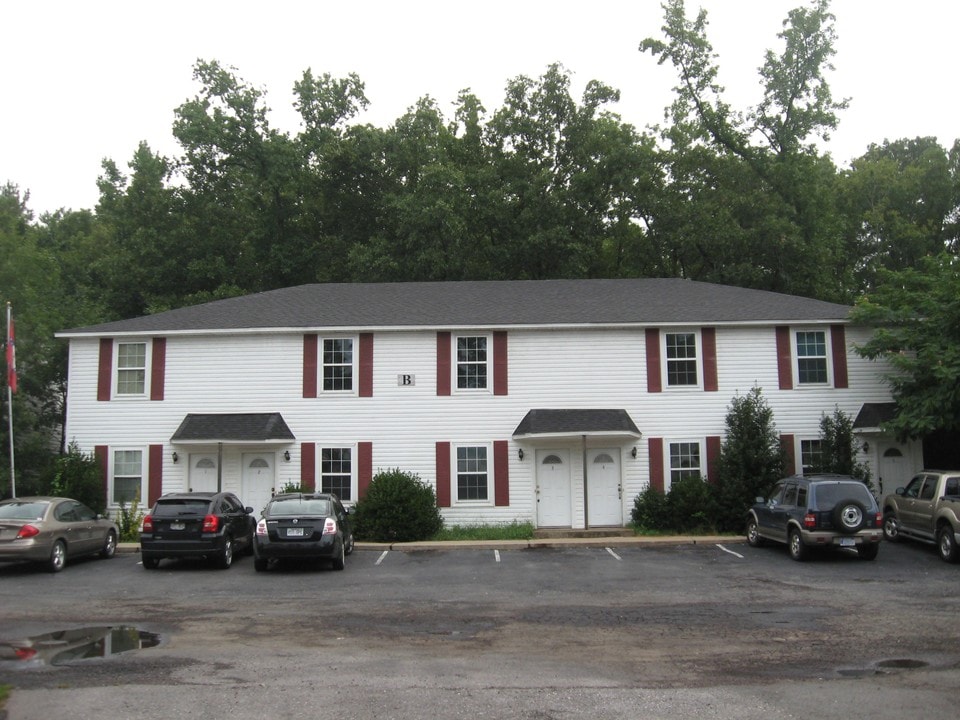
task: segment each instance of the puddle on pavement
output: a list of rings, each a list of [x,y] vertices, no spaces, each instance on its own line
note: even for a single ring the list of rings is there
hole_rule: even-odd
[[[73,661],[107,657],[118,654],[157,646],[162,638],[157,634],[145,631],[133,626],[88,627],[57,631],[16,640],[0,640],[0,662],[17,666],[53,666]]]
[[[841,669],[837,671],[839,675],[846,677],[865,677],[875,675],[885,675],[890,670],[915,669],[923,668],[929,666],[928,662],[922,660],[905,658],[895,659],[883,660],[876,663],[874,667],[864,668],[853,668]]]

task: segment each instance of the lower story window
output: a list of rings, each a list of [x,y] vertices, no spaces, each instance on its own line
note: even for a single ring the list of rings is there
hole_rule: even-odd
[[[679,442],[670,444],[670,478],[672,483],[691,477],[703,477],[699,442]]]
[[[466,446],[457,448],[457,484],[458,500],[488,500],[488,473],[487,450],[486,446]]]
[[[129,505],[135,500],[142,502],[143,462],[142,464],[143,453],[139,450],[118,450],[114,452],[112,504],[120,504]]]
[[[322,448],[321,453],[321,491],[327,493],[334,493],[344,502],[352,502],[352,453],[351,448]]]
[[[822,440],[816,439],[814,440],[801,440],[800,444],[801,450],[801,465],[803,474],[807,474],[820,471],[823,466],[823,453]]]

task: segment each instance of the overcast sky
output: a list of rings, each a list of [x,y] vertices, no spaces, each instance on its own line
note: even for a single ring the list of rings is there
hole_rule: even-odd
[[[587,2],[496,0],[468,3],[451,0],[262,1],[234,0],[31,0],[4,4],[0,62],[3,69],[3,109],[0,113],[0,182],[9,181],[30,192],[29,207],[37,214],[62,208],[95,208],[102,159],[109,156],[124,170],[141,139],[162,155],[179,154],[171,133],[174,109],[199,91],[191,72],[198,57],[233,67],[246,83],[266,90],[272,126],[293,133],[298,129],[291,88],[306,68],[340,77],[355,71],[365,83],[371,108],[360,120],[386,128],[421,96],[432,95],[448,115],[460,89],[470,88],[491,112],[502,104],[505,82],[521,74],[539,77],[550,63],[559,62],[573,72],[576,97],[588,80],[597,79],[622,91],[622,100],[613,110],[639,128],[661,121],[675,80],[672,70],[637,50],[644,37],[662,37],[660,0],[591,0]],[[835,98],[852,98],[828,149],[840,166],[863,153],[870,143],[928,134],[948,148],[959,135],[955,83],[960,3],[949,0],[882,2],[875,0],[832,0],[838,38],[834,73],[828,78]],[[709,12],[709,32],[729,99],[739,110],[759,102],[761,89],[757,72],[767,48],[779,50],[778,32],[789,8],[809,4],[810,0],[687,0],[688,17],[702,6]]]

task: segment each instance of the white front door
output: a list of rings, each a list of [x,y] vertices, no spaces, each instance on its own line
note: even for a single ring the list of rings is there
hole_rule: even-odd
[[[880,454],[877,485],[881,498],[885,495],[895,492],[897,488],[906,486],[912,475],[910,465],[900,448],[892,445],[887,447],[880,445],[878,449]]]
[[[565,450],[536,450],[537,496],[538,508],[537,513],[538,527],[570,527],[572,522],[569,452]]]
[[[244,453],[242,457],[243,470],[242,475],[241,494],[240,498],[244,505],[253,507],[255,516],[258,516],[273,494],[275,481],[274,472],[274,463],[275,455],[271,453]]]
[[[188,487],[191,492],[217,492],[217,456],[208,454],[189,454],[189,478]]]
[[[611,449],[602,449],[588,451],[587,477],[588,527],[606,526],[619,526],[623,525],[620,476],[619,450]]]

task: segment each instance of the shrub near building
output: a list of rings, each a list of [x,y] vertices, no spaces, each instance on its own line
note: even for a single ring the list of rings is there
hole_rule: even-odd
[[[365,495],[356,504],[353,514],[354,534],[359,539],[383,542],[404,542],[430,539],[443,528],[443,521],[436,503],[436,496],[432,488],[421,481],[418,475],[396,469],[379,472],[372,480]]]

